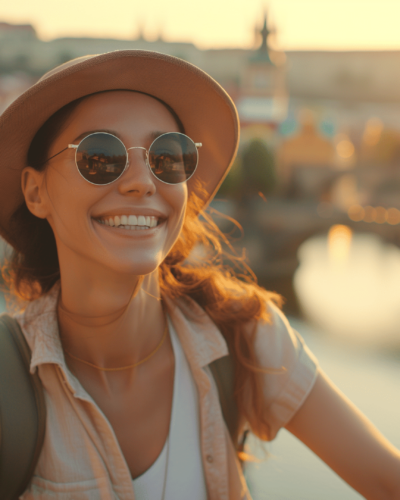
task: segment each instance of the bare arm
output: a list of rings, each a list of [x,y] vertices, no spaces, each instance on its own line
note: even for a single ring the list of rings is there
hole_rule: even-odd
[[[344,480],[368,500],[400,500],[400,453],[348,399],[339,390],[321,370],[314,386],[304,403],[285,427],[315,453]]]

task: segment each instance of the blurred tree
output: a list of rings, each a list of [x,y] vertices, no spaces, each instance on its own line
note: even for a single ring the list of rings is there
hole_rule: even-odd
[[[260,192],[264,195],[270,194],[275,189],[277,178],[276,180],[275,161],[274,156],[262,139],[255,139],[250,142],[239,152],[231,169],[228,175],[219,189],[217,197],[224,197],[242,200],[251,197],[258,196]]]
[[[260,192],[265,195],[272,193],[275,187],[276,183],[275,159],[272,153],[262,139],[253,139],[245,148],[242,155],[242,191],[244,195],[251,196],[258,195]]]

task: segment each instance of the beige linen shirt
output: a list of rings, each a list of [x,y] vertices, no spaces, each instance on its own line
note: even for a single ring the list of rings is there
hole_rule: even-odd
[[[25,311],[16,317],[32,350],[31,371],[38,370],[44,389],[47,412],[47,423],[43,448],[30,485],[20,499],[51,500],[135,500],[131,476],[112,427],[93,399],[67,367],[60,340],[57,318],[58,284],[47,295],[29,304]],[[236,459],[235,452],[222,416],[217,389],[208,366],[213,361],[229,353],[224,338],[207,314],[194,302],[181,301],[177,303],[167,300],[168,313],[182,345],[198,390],[201,428],[201,451],[209,500],[232,500],[251,499]],[[273,304],[268,305],[272,318],[271,324],[260,322],[257,329],[256,346],[260,363],[267,368],[286,368],[278,374],[265,374],[265,406],[270,425],[271,439],[291,418],[300,406],[313,386],[317,369],[316,360],[304,344],[300,336],[291,328],[283,314]]]

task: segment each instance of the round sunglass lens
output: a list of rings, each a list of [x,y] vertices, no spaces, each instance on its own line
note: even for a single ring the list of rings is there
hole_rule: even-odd
[[[174,184],[180,183],[189,179],[193,174],[197,166],[198,158],[198,154],[197,149],[193,141],[185,135],[180,133],[166,133],[157,138],[150,147],[149,154],[149,164],[155,176],[165,183]]]
[[[76,162],[80,173],[85,179],[94,184],[103,185],[111,183],[121,176],[126,166],[126,151],[122,142],[115,136],[105,133],[94,133],[82,140],[76,152]]]

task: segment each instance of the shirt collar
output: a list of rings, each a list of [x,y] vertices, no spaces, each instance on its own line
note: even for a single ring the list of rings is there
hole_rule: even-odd
[[[60,285],[58,281],[48,293],[37,299],[29,303],[24,311],[16,317],[20,324],[25,334],[26,339],[32,352],[30,369],[33,374],[37,366],[47,363],[54,363],[66,368],[59,332],[57,313],[57,306],[60,290]]]
[[[169,315],[179,337],[184,351],[190,361],[202,368],[215,360],[224,356],[228,355],[228,348],[225,340],[215,324],[203,309],[194,301],[187,297],[176,301],[163,297]]]

